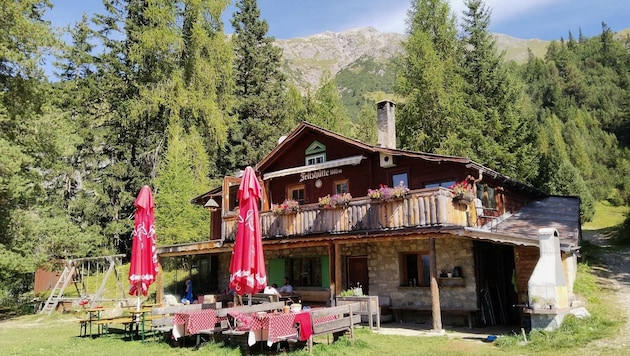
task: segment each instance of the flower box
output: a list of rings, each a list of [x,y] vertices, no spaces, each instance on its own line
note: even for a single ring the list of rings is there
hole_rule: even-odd
[[[318,199],[319,206],[325,209],[346,208],[352,197],[349,193],[343,193],[341,194],[327,195]]]
[[[284,215],[288,214],[297,213],[297,212],[299,208],[299,202],[295,201],[296,200],[287,199],[281,204],[273,204],[271,208],[272,213],[276,215]]]
[[[377,200],[385,201],[402,199],[408,194],[409,190],[408,188],[404,186],[402,183],[395,187],[389,187],[385,185],[380,184],[378,189],[368,189],[367,195],[370,199]]]

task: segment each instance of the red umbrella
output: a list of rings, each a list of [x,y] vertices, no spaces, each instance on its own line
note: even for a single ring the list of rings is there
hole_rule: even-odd
[[[146,296],[150,285],[155,281],[158,267],[155,243],[154,210],[154,203],[151,189],[147,186],[143,186],[135,202],[135,222],[129,274],[129,279],[131,286],[129,292],[130,295],[136,295],[140,298],[140,293]]]
[[[253,169],[248,166],[245,170],[238,190],[239,210],[239,217],[237,231],[230,266],[230,288],[239,295],[256,293],[265,288],[267,284],[263,251],[258,206],[261,190],[260,185]]]

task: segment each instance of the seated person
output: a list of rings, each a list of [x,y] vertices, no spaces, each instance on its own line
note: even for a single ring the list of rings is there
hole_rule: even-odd
[[[279,293],[283,295],[287,295],[292,294],[294,290],[290,283],[290,281],[288,277],[284,277],[284,283],[282,287],[280,288]]]
[[[264,290],[263,291],[264,294],[271,294],[280,296],[280,294],[278,290],[277,289],[278,285],[274,283],[272,286],[266,286]]]
[[[184,295],[181,299],[181,303],[184,304],[190,304],[194,302],[193,296],[193,292],[192,281],[188,278],[185,283],[185,288]]]

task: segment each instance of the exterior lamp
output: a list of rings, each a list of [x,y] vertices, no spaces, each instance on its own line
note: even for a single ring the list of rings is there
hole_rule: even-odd
[[[212,211],[216,211],[219,207],[218,203],[212,198],[211,198],[204,204],[204,208],[212,212]]]

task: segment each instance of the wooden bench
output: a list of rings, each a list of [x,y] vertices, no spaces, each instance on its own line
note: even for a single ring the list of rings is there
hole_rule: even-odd
[[[314,309],[310,312],[311,324],[313,328],[312,333],[308,339],[307,346],[309,353],[312,353],[313,341],[313,336],[332,334],[335,342],[341,334],[346,332],[350,333],[351,342],[354,342],[354,325],[361,323],[361,316],[358,312],[360,309],[360,303],[353,303],[340,306]]]
[[[331,297],[329,290],[302,290],[294,292],[295,296],[299,299],[302,304],[306,305],[310,304],[323,305],[330,305]]]
[[[111,324],[118,324],[123,325],[125,333],[129,332],[130,337],[133,330],[133,326],[135,325],[136,321],[132,316],[120,316],[114,317],[102,318],[99,320],[92,321],[92,323],[98,326],[102,326],[103,328],[104,335],[107,336],[109,335],[109,328]]]
[[[393,311],[395,320],[402,322],[402,317],[400,314],[401,311],[424,312],[432,312],[432,307],[430,306],[407,305],[403,306],[392,306],[388,308]],[[472,328],[473,322],[473,315],[480,310],[477,308],[441,308],[441,314],[460,315],[467,316],[468,324],[469,328]]]
[[[221,318],[222,317],[227,317],[229,313],[234,312],[248,313],[252,313],[266,311],[278,310],[282,310],[285,305],[285,302],[269,302],[271,303],[254,304],[250,306],[246,306],[246,305],[228,308],[217,309],[217,316]]]

